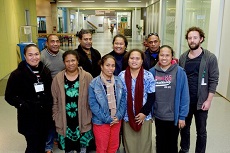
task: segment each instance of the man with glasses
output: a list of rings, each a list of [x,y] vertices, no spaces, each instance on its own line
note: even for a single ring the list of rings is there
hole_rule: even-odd
[[[148,70],[154,66],[155,66],[158,61],[158,56],[160,45],[160,39],[157,33],[150,33],[148,36],[147,40],[148,48],[145,52],[145,57],[146,55],[143,65],[146,70]]]
[[[57,35],[53,34],[50,34],[47,38],[46,47],[45,49],[41,51],[41,60],[44,65],[49,68],[51,72],[52,78],[59,72],[63,70],[65,67],[62,59],[62,55],[64,52],[64,51],[60,49],[60,41]],[[50,131],[49,129],[48,137],[46,143],[45,153],[52,153],[54,140],[55,135],[56,131],[54,123],[53,122],[52,127],[49,127]],[[50,115],[52,115],[51,113]]]
[[[207,136],[207,132],[206,127],[207,123],[208,111],[210,108],[213,97],[215,93],[218,82],[219,74],[217,59],[215,55],[209,51],[201,47],[202,42],[204,41],[205,37],[203,30],[198,27],[192,27],[187,30],[185,37],[188,43],[190,49],[181,55],[179,61],[179,65],[185,69],[188,79],[189,90],[190,98],[190,104],[189,113],[185,121],[186,126],[180,131],[181,137],[181,144],[180,142],[181,149],[179,153],[188,153],[190,146],[190,128],[193,116],[195,117],[196,131],[197,136],[196,143],[195,153],[205,153],[206,148]]]
[[[98,50],[94,49],[92,46],[92,33],[88,30],[86,30],[82,29],[79,33],[78,40],[80,44],[76,50],[79,56],[79,66],[82,66],[84,70],[90,73],[93,77],[94,78],[99,75],[101,71],[100,67],[98,63],[101,58],[101,55]]]

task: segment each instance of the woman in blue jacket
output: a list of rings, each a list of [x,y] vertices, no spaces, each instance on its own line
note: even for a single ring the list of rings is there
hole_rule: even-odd
[[[93,130],[95,138],[96,144],[96,152],[99,153],[109,152],[110,153],[116,153],[119,145],[119,134],[121,125],[121,121],[124,116],[126,109],[126,95],[121,81],[118,77],[113,75],[115,68],[115,58],[110,55],[106,55],[102,57],[100,62],[101,70],[101,74],[92,80],[90,84],[89,91],[89,103],[92,114]]]
[[[153,116],[155,117],[156,135],[156,153],[178,153],[178,149],[177,145],[179,130],[185,126],[185,117],[187,116],[189,109],[189,94],[187,78],[185,71],[181,67],[176,64],[172,64],[173,50],[170,46],[164,45],[160,47],[159,56],[159,60],[155,67],[151,68],[150,71],[155,77],[156,83],[156,87],[155,91],[156,93],[155,100],[153,108]]]

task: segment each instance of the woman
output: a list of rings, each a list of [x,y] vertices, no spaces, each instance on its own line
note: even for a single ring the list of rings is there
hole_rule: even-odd
[[[152,117],[150,112],[154,101],[155,95],[155,82],[152,74],[142,68],[144,67],[142,66],[144,58],[144,54],[141,50],[133,49],[127,53],[128,62],[128,66],[125,71],[122,71],[119,75],[122,81],[126,91],[127,95],[127,110],[124,118],[123,127],[123,137],[125,149],[126,153],[148,153],[152,152]]]
[[[185,118],[188,114],[189,102],[189,97],[187,77],[186,74],[182,68],[176,64],[172,64],[173,54],[173,50],[170,46],[164,45],[160,47],[159,56],[159,61],[154,68],[150,69],[150,72],[155,76],[156,82],[156,95],[154,105],[154,112],[156,131],[156,153],[178,153],[178,141],[177,143],[178,138],[179,130],[185,126]]]
[[[28,44],[24,49],[24,54],[25,60],[19,63],[18,68],[12,72],[9,78],[6,89],[5,94],[5,100],[11,105],[17,107],[18,127],[18,132],[25,136],[27,143],[27,147],[24,153],[43,153],[45,150],[45,144],[47,136],[48,129],[52,122],[52,104],[51,85],[52,81],[51,74],[48,68],[46,68],[40,60],[40,54],[39,50],[37,46],[33,44]]]
[[[115,69],[114,74],[114,75],[118,76],[120,72],[126,68],[127,64],[125,64],[124,59],[124,55],[128,52],[126,51],[128,44],[127,38],[124,35],[120,34],[116,34],[118,35],[114,36],[112,44],[113,44],[113,51],[112,51],[108,54],[114,56],[114,57],[116,61]]]
[[[93,134],[91,130],[91,119],[92,115],[88,103],[88,88],[89,84],[93,77],[87,72],[82,69],[82,67],[78,67],[79,56],[76,51],[69,50],[71,51],[66,51],[63,55],[63,61],[66,69],[58,73],[54,78],[52,84],[53,106],[53,119],[55,120],[56,130],[58,134],[60,146],[60,149],[64,149],[66,153],[73,153],[75,150],[82,153],[85,153],[89,144],[93,138]]]
[[[124,89],[121,81],[119,77],[113,75],[115,68],[115,58],[110,55],[106,55],[102,57],[100,62],[101,74],[95,78],[93,80],[90,84],[89,91],[89,104],[93,115],[92,119],[93,125],[93,130],[95,138],[96,144],[96,153],[104,153],[106,152],[111,153],[116,153],[119,145],[119,134],[121,125],[121,121],[124,115],[126,108],[126,102]]]

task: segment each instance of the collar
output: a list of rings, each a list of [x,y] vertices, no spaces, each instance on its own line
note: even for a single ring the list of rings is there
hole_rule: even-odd
[[[56,57],[58,53],[57,54],[51,53],[46,47],[46,52],[51,56]]]

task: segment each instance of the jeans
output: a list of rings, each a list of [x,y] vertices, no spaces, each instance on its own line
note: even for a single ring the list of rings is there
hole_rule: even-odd
[[[56,129],[54,125],[49,129],[48,134],[48,136],[46,142],[45,151],[52,151],[53,149],[54,138],[56,133]]]
[[[188,152],[190,147],[190,128],[193,116],[194,114],[195,120],[196,129],[197,137],[196,144],[195,153],[205,153],[206,148],[207,136],[206,126],[207,124],[208,111],[198,110],[197,109],[197,104],[190,104],[190,108],[188,116],[186,118],[186,125],[180,132],[181,138],[180,147],[181,145],[181,150],[185,152]]]
[[[179,131],[179,127],[174,125],[174,121],[166,121],[155,118],[156,134],[156,152],[159,153],[178,153],[178,145],[177,147]]]

